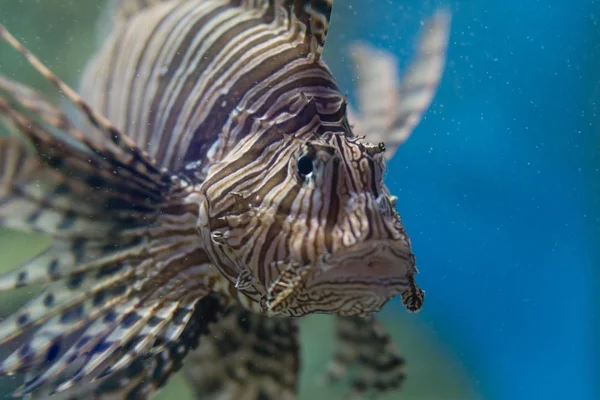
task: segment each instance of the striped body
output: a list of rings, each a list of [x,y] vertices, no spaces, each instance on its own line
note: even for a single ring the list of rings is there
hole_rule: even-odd
[[[117,22],[113,32],[82,78],[82,94],[94,108],[99,110],[165,166],[174,171],[191,168],[198,173],[198,162],[204,177],[208,167],[225,156],[240,141],[257,132],[256,119],[273,120],[289,109],[301,94],[316,98],[321,113],[340,119],[342,98],[330,72],[323,62],[307,57],[310,45],[306,41],[306,28],[281,7],[277,10],[266,1],[259,7],[236,5],[234,0],[192,0],[188,1],[166,1],[132,16],[125,22]]]
[[[388,252],[387,243],[397,243],[388,251],[399,265],[394,277],[377,276],[380,293],[373,295],[373,281],[362,279],[359,273],[349,273],[342,295],[327,287],[332,281],[319,282],[314,289],[305,285],[296,290],[291,302],[278,301],[278,314],[301,315],[316,311],[343,314],[360,314],[378,310],[390,297],[410,290],[420,295],[411,277],[415,270],[409,243],[383,183],[383,149],[361,141],[352,132],[347,120],[345,98],[340,92],[331,73],[312,47],[307,28],[287,7],[266,1],[252,6],[223,0],[164,1],[116,24],[115,30],[82,79],[82,95],[160,163],[173,171],[182,171],[198,184],[198,195],[189,198],[200,203],[200,227],[206,248],[216,266],[232,284],[247,279],[241,290],[263,309],[275,312],[269,304],[269,290],[292,263],[291,280],[305,268],[308,280],[316,280],[329,266],[323,256],[333,256],[368,237],[374,243],[358,251],[352,258],[364,258],[377,251]],[[306,182],[295,172],[297,160],[309,151],[320,167]],[[325,26],[329,15],[322,17]]]
[[[89,65],[81,82],[81,98],[0,26],[0,35],[76,105],[84,119],[81,129],[61,111],[32,90],[0,76],[0,114],[31,146],[24,145],[14,138],[0,139],[0,226],[48,233],[54,242],[46,252],[0,278],[0,291],[45,283],[44,293],[0,323],[0,344],[22,341],[0,367],[0,374],[25,373],[26,381],[17,392],[43,398],[54,391],[67,398],[149,398],[182,364],[183,358],[199,345],[185,371],[201,399],[243,395],[245,399],[295,399],[298,365],[297,327],[295,317],[316,313],[337,315],[340,349],[329,375],[334,380],[355,367],[373,378],[353,377],[355,390],[379,392],[397,387],[403,379],[403,362],[382,327],[370,316],[398,294],[409,311],[417,311],[423,303],[423,291],[415,283],[415,258],[392,197],[383,182],[385,161],[408,136],[430,102],[441,74],[448,22],[444,12],[435,16],[419,46],[419,56],[401,83],[392,79],[393,61],[362,46],[354,56],[359,67],[367,60],[394,84],[387,89],[366,73],[361,88],[361,114],[351,109],[321,57],[331,14],[332,0],[114,0],[114,29]],[[391,144],[390,148],[356,135],[354,129]]]

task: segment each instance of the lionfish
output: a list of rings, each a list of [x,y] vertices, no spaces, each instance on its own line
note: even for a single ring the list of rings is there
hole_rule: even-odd
[[[42,284],[43,292],[0,323],[0,343],[15,350],[0,363],[0,375],[22,375],[24,382],[13,395],[32,397],[149,399],[181,367],[196,396],[203,399],[296,399],[299,366],[298,317],[316,313],[333,314],[337,325],[337,347],[325,376],[331,381],[347,378],[356,394],[377,394],[397,389],[404,378],[404,360],[374,313],[397,295],[409,311],[421,309],[424,293],[415,283],[415,258],[392,196],[383,182],[385,163],[413,130],[430,104],[442,74],[449,27],[449,12],[439,10],[426,24],[413,61],[402,79],[398,79],[396,58],[362,43],[353,46],[351,54],[357,68],[359,111],[353,111],[321,56],[329,25],[333,0],[113,0],[113,29],[86,69],[78,95],[0,25],[0,36],[73,103],[73,114],[51,103],[35,90],[0,76],[0,115],[15,134],[0,136],[0,226],[51,235],[52,245],[27,263],[0,277],[1,292]]]

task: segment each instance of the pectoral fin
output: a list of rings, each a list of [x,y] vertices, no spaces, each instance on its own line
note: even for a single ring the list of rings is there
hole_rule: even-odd
[[[336,343],[335,352],[324,378],[330,383],[348,379],[351,386],[351,395],[356,396],[369,395],[374,396],[398,390],[405,379],[405,362],[384,326],[373,317],[336,317]]]
[[[207,400],[228,399],[261,400],[295,400],[298,380],[299,366],[298,330],[295,320],[288,318],[271,318],[265,315],[252,313],[238,306],[234,306],[227,310],[221,319],[210,326],[210,335],[202,338],[199,348],[190,354],[185,363],[183,372],[197,399]]]

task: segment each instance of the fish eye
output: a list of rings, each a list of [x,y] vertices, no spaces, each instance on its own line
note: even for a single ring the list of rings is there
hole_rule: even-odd
[[[314,166],[313,165],[313,158],[311,155],[305,154],[298,159],[297,165],[297,169],[300,176],[304,178],[311,174],[313,171]]]

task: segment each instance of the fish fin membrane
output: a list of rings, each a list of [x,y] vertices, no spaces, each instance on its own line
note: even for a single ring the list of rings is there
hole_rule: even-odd
[[[335,322],[336,330],[336,345],[335,350],[324,377],[325,383],[332,383],[348,379],[352,392],[348,395],[361,397],[370,395],[375,397],[398,390],[401,386],[405,379],[405,361],[393,342],[391,337],[383,325],[372,316],[368,317],[337,317]]]
[[[386,157],[391,159],[399,146],[408,139],[430,105],[436,92],[442,77],[446,59],[446,53],[450,30],[450,13],[445,9],[440,9],[425,23],[416,47],[416,53],[408,66],[406,71],[400,80],[398,61],[395,55],[362,42],[355,42],[349,49],[353,62],[357,85],[358,112],[353,113],[350,123],[354,126],[357,133],[367,135],[367,140],[373,143],[384,142],[387,148]]]
[[[333,4],[333,0],[281,0],[282,5],[291,11],[301,24],[305,25],[306,33],[306,37],[308,52],[308,56],[313,58],[316,61],[320,60],[321,55],[323,51],[327,37]]]
[[[193,239],[180,237],[178,242],[168,243],[161,239],[145,241],[145,247],[141,253],[133,250],[139,245],[133,244],[125,248],[110,246],[114,251],[105,256],[77,266],[66,266],[65,276],[45,285],[42,293],[0,322],[0,344],[10,346],[14,351],[0,363],[0,374],[28,374],[29,378],[15,394],[22,395],[47,387],[60,394],[83,381],[111,375],[127,368],[141,355],[156,354],[176,342],[188,325],[195,310],[197,301],[210,294],[212,282],[218,278],[218,272],[208,261],[206,255]]]
[[[104,150],[100,153],[113,153],[130,168],[140,172],[144,175],[153,177],[156,181],[169,176],[168,171],[164,168],[159,168],[155,160],[144,150],[136,146],[134,141],[114,126],[111,121],[95,110],[70,87],[57,76],[11,34],[4,26],[0,24],[0,39],[8,44],[20,53],[30,65],[58,90],[75,106],[78,111],[100,135],[95,145],[91,141],[91,134],[84,134],[76,129],[68,122],[68,118],[53,119],[43,118],[43,120],[61,130],[88,150],[98,153],[98,150]],[[64,114],[55,108],[46,103],[41,109],[39,104],[44,103],[42,96],[38,95],[34,91],[3,77],[0,82],[3,93],[0,103],[2,110],[2,116],[14,124],[19,125],[25,120],[13,112],[8,112],[13,108],[10,103],[6,101],[6,94],[12,97],[24,108],[30,110],[36,115],[42,117],[48,117],[47,113],[40,111],[52,109],[59,114]]]
[[[62,392],[53,394],[53,399],[62,400],[67,400],[84,398],[98,400],[119,400],[123,399],[142,400],[149,399],[168,382],[169,378],[179,371],[182,366],[187,354],[197,348],[200,343],[209,338],[209,325],[217,321],[224,308],[224,304],[218,296],[210,295],[198,301],[188,322],[178,338],[170,342],[155,345],[157,352],[150,352],[145,355],[137,355],[131,363],[117,372],[95,379],[84,378],[78,384]],[[50,398],[52,392],[49,388],[56,386],[71,376],[65,375],[56,380],[53,385],[48,385],[29,394],[29,399],[33,400]]]
[[[79,107],[81,112],[100,130],[107,134],[106,145],[89,140],[63,112],[30,88],[0,76],[0,120],[12,129],[12,135],[0,136],[0,227],[47,234],[53,239],[50,247],[16,269],[0,276],[0,292],[42,285],[42,293],[0,322],[0,346],[11,349],[12,353],[0,362],[0,375],[24,374],[25,382],[14,394],[21,396],[41,391],[59,394],[126,370],[139,358],[162,354],[178,341],[190,322],[198,301],[211,293],[211,287],[220,276],[212,266],[197,237],[197,205],[184,202],[191,189],[187,182],[158,167],[126,137],[84,103],[0,26],[0,37],[10,43]]]
[[[312,56],[317,60],[319,59],[323,50],[326,40],[333,3],[333,0],[229,0],[232,6],[251,7],[262,9],[278,4],[293,13],[295,19],[305,27],[307,45],[307,55]],[[148,8],[164,2],[182,2],[182,0],[113,0],[113,12],[116,22],[126,22],[133,16]]]
[[[231,306],[218,321],[210,326],[210,335],[202,339],[199,347],[189,355],[184,365],[183,373],[196,398],[206,400],[248,398],[279,400],[292,400],[296,398],[299,367],[299,353],[297,321],[289,318],[274,318],[248,311],[239,306]]]

